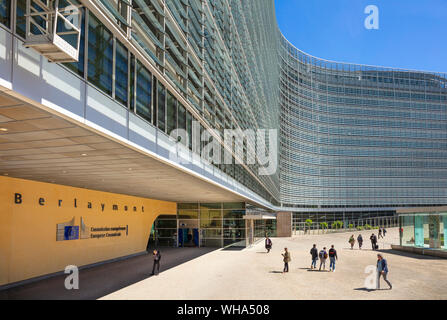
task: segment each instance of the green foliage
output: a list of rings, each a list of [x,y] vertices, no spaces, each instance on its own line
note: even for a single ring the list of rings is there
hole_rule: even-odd
[[[367,224],[364,226],[365,231],[366,230],[371,230],[372,229],[371,225]]]
[[[349,229],[353,229],[354,227],[354,225],[353,224],[349,224]]]
[[[305,222],[306,226],[310,228],[312,225],[313,221],[311,219],[307,219]]]
[[[363,226],[359,226],[358,225],[357,230],[361,231],[365,229],[364,228]]]
[[[343,228],[343,222],[341,221],[336,221],[331,224],[333,225],[331,225],[333,229],[339,229]]]
[[[321,229],[328,229],[328,223],[326,222],[321,222],[320,225]]]

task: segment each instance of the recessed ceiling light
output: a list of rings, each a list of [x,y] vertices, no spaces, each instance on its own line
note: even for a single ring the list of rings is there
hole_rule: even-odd
[[[4,173],[5,177],[6,176],[10,175],[8,173]]]
[[[81,156],[88,156],[86,155],[88,154],[85,153],[81,154]]]
[[[132,168],[127,169],[130,171],[132,171]]]
[[[0,131],[2,132],[6,132],[9,130],[6,128],[0,128]]]

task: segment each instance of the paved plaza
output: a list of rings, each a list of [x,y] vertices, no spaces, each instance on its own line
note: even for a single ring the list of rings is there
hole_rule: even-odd
[[[377,252],[372,252],[369,237],[373,231],[377,234],[377,230],[360,232],[364,239],[364,250],[359,250],[356,242],[355,250],[351,250],[347,240],[352,233],[298,236],[291,238],[273,239],[273,249],[269,254],[265,252],[263,242],[244,250],[216,250],[163,272],[158,276],[148,278],[106,296],[101,299],[177,299],[181,300],[234,299],[381,299],[447,299],[447,259],[415,255],[391,250],[390,243],[398,244],[398,229],[389,229],[386,238],[379,240],[380,251],[389,262],[389,279],[393,285],[392,291],[382,280],[381,286],[385,290],[367,290],[364,285],[366,276],[365,269],[368,265],[375,265]],[[309,252],[314,242],[319,250],[325,245],[328,250],[333,243],[339,255],[335,273],[328,272],[310,271],[311,258]],[[292,259],[289,273],[283,274],[282,252],[285,246],[290,249]],[[353,232],[356,239],[359,232]]]

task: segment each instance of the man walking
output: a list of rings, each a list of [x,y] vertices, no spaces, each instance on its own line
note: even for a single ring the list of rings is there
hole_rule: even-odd
[[[387,280],[388,268],[387,262],[386,259],[383,258],[381,254],[378,254],[377,257],[378,257],[377,264],[377,288],[379,291],[380,287],[380,279],[382,275],[383,277],[383,278],[388,285],[390,290],[392,289],[392,284]]]
[[[382,228],[379,228],[378,235],[379,240],[381,238],[383,238],[382,233]]]
[[[287,248],[284,248],[285,252],[282,254],[284,263],[284,268],[283,273],[288,272],[289,272],[289,268],[288,264],[291,260],[291,256],[290,253]]]
[[[376,250],[377,248],[377,238],[374,233],[373,233],[370,238],[372,247],[372,250]]]
[[[316,269],[316,263],[318,259],[318,249],[316,248],[316,244],[313,244],[313,246],[310,251],[311,256],[312,258],[311,269]]]
[[[335,264],[336,260],[338,260],[337,252],[334,247],[334,245],[331,245],[331,249],[329,251],[330,266],[330,272],[335,272]]]
[[[153,249],[153,266],[152,275],[156,274],[155,273],[155,269],[157,266],[157,276],[159,273],[160,265],[161,255],[159,251],[155,249],[154,251]]]
[[[362,235],[360,233],[357,238],[358,243],[360,251],[362,249],[363,241]]]
[[[320,251],[319,256],[320,260],[320,264],[319,271],[321,271],[321,267],[323,266],[323,270],[325,270],[325,265],[327,257],[328,259],[328,254],[326,250],[326,247],[324,247],[323,250]]]
[[[387,236],[386,235],[386,231],[387,232],[385,228],[383,228],[383,237]]]

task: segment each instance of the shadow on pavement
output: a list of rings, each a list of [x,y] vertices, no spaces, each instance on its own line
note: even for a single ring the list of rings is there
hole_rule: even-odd
[[[89,268],[83,269],[79,271],[79,290],[67,290],[64,285],[65,279],[68,275],[60,275],[46,279],[0,291],[0,300],[88,300],[97,299],[147,278],[151,276],[153,263],[152,254],[143,254],[129,259],[113,262]],[[216,250],[216,248],[166,248],[160,247],[159,249],[162,256],[160,263],[160,273],[191,260]]]
[[[364,287],[362,288],[356,288],[353,290],[360,291],[364,291],[368,292],[377,291],[377,289],[369,289]]]
[[[385,254],[389,254],[407,257],[415,259],[424,260],[445,260],[445,258],[432,256],[418,254],[409,252],[391,249],[384,249],[380,250],[380,249],[375,251],[380,252]]]
[[[362,287],[364,288],[356,288],[353,290],[360,291],[372,292],[375,291],[384,291],[386,290],[387,291],[391,289],[382,288],[380,289],[370,289],[366,288]]]
[[[231,247],[226,247],[221,250],[224,251],[241,251],[247,248],[245,247],[237,247],[229,246]]]

